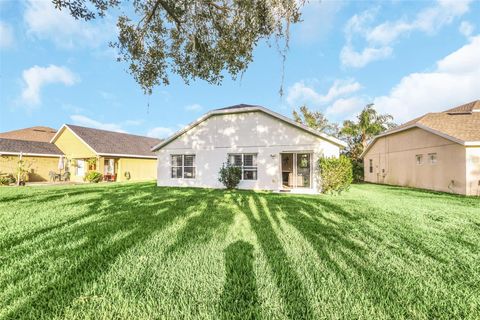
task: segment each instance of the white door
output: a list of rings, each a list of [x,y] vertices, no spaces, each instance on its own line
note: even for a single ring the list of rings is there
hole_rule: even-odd
[[[85,161],[83,160],[77,160],[77,176],[82,177],[85,175]]]

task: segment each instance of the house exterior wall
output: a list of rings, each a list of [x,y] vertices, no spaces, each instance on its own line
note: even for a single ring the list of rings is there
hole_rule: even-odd
[[[257,153],[257,180],[242,180],[238,188],[247,189],[278,190],[281,186],[281,164],[280,153],[295,152],[312,153],[313,189],[318,190],[318,180],[314,177],[318,177],[317,162],[320,157],[339,157],[339,146],[275,118],[262,112],[247,112],[212,116],[204,121],[171,142],[158,151],[158,162],[157,185],[162,186],[185,186],[223,188],[222,184],[218,181],[218,173],[223,163],[227,161],[228,153]],[[177,154],[196,154],[196,179],[183,179],[171,178],[171,156]]]
[[[65,155],[69,159],[78,159],[91,158],[96,157],[96,154],[82,141],[76,136],[67,128],[60,134],[54,143]]]
[[[49,180],[49,172],[52,171],[58,172],[58,164],[59,158],[57,157],[24,156],[22,158],[26,163],[29,168],[29,182],[40,182]],[[5,156],[0,156],[0,172],[13,174],[15,177],[19,159],[19,156]]]
[[[467,178],[466,187],[466,194],[471,195],[480,196],[480,147],[466,147],[466,180]]]
[[[364,156],[364,169],[365,181],[369,182],[414,187],[461,194],[466,194],[466,158],[465,147],[461,145],[441,137],[419,128],[413,128],[408,130],[378,138]],[[437,160],[436,164],[431,164],[427,155],[431,153],[437,153]],[[419,165],[416,161],[416,155],[423,155],[423,163]],[[370,159],[373,163],[373,172],[370,172]]]
[[[130,181],[155,180],[157,176],[157,159],[149,159],[127,158],[119,158],[118,162],[117,181],[128,181],[125,176],[125,172],[130,172]]]

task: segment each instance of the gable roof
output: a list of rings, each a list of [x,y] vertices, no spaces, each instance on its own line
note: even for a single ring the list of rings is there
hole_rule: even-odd
[[[24,140],[10,139],[0,138],[0,154],[5,155],[19,155],[21,152],[25,155],[52,156],[59,156],[63,155],[62,151],[56,146],[48,142],[36,141],[28,141]]]
[[[16,130],[0,133],[0,138],[31,141],[48,142],[53,138],[57,131],[57,130],[49,127],[41,126],[32,127]]]
[[[236,105],[213,110],[209,112],[163,141],[152,148],[152,151],[157,151],[177,138],[209,118],[213,116],[247,112],[262,112],[282,121],[316,136],[320,137],[336,145],[343,147],[348,146],[345,142],[308,127],[302,124],[300,124],[280,114],[261,106],[244,104]]]
[[[63,131],[68,129],[78,138],[88,146],[97,154],[101,156],[135,157],[144,158],[156,158],[155,154],[150,150],[153,146],[161,142],[162,140],[154,138],[130,134],[116,132],[79,126],[68,124],[62,125],[62,127],[52,139],[51,143],[55,142]]]
[[[442,112],[432,113],[428,113],[389,130],[375,137],[369,144],[362,154],[362,156],[366,153],[376,140],[378,138],[413,128],[419,128],[460,144],[465,145],[480,145],[480,100],[476,100]]]

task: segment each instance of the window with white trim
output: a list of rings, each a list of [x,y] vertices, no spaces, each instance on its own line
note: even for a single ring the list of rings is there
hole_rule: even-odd
[[[416,164],[418,165],[422,165],[423,163],[423,156],[422,154],[418,154],[414,157],[416,157]]]
[[[195,155],[171,155],[171,178],[177,178],[194,179],[196,174]]]
[[[437,153],[430,153],[429,152],[428,157],[430,164],[436,164],[437,162]]]
[[[229,154],[228,160],[230,164],[240,167],[242,173],[241,180],[257,180],[257,154]]]

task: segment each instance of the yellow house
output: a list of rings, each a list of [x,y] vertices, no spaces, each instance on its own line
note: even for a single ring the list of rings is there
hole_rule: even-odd
[[[480,99],[443,112],[429,113],[390,130],[374,138],[363,153],[365,181],[369,182],[414,187],[461,194],[480,196]]]
[[[156,155],[149,150],[162,140],[141,136],[90,128],[67,124],[65,124],[57,132],[50,142],[60,149],[66,157],[66,164],[71,174],[71,180],[79,182],[83,181],[85,174],[90,170],[98,171],[104,175],[104,180],[111,181],[126,181],[151,180],[156,179],[157,166],[156,165]]]
[[[37,126],[23,129],[0,133],[0,174],[10,174],[15,176],[20,158],[24,161],[29,173],[29,181],[34,182],[48,181],[50,179],[49,174],[52,171],[58,171],[59,158],[63,155],[62,151],[49,142],[56,132],[53,128]]]

